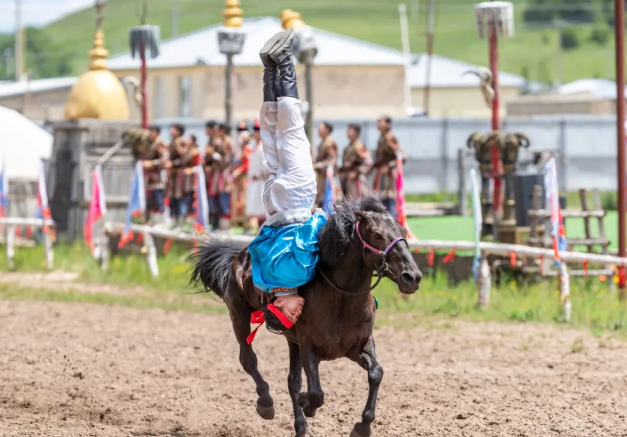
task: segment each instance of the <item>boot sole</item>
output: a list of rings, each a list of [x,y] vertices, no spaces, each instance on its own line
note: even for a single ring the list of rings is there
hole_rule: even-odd
[[[278,33],[265,43],[260,52],[260,56],[266,56],[271,57],[283,48],[288,41],[291,40],[293,34],[293,30],[289,29]]]

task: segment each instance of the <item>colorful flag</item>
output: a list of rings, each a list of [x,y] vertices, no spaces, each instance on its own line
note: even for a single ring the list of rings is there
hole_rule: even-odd
[[[203,165],[198,165],[194,167],[195,181],[194,213],[195,217],[195,227],[198,232],[203,232],[209,228],[209,209],[207,193],[207,189]]]
[[[333,165],[327,165],[325,190],[322,203],[322,208],[326,214],[330,214],[334,212],[335,192],[334,176]]]
[[[0,172],[0,217],[8,217],[8,208],[9,188],[9,184],[7,171],[6,164],[6,157],[3,157],[2,162],[2,169]]]
[[[133,217],[140,217],[146,211],[146,197],[145,195],[143,163],[140,159],[136,164],[132,179],[124,231],[118,247],[121,248],[133,239],[134,235],[131,230],[131,226]]]
[[[479,183],[475,169],[470,169],[470,177],[472,197],[472,206],[474,226],[475,257],[472,269],[475,281],[477,280],[481,259],[481,254],[479,246],[480,238],[482,227],[482,214],[480,192]]]
[[[92,183],[91,198],[90,202],[84,230],[84,236],[87,243],[90,247],[93,255],[95,252],[95,246],[93,242],[93,228],[95,223],[101,218],[106,217],[106,204],[104,190],[104,185],[101,166],[99,165],[92,171]]]
[[[555,263],[556,267],[560,265],[560,260],[559,251],[567,251],[567,243],[561,208],[559,202],[559,194],[555,160],[552,157],[547,163],[545,167],[545,197],[551,216],[551,234],[553,238],[553,244]]]
[[[40,172],[38,180],[37,203],[37,208],[36,217],[45,220],[52,220],[51,212],[49,206],[48,200],[46,183],[45,166],[43,161],[41,161],[40,166]],[[49,231],[49,226],[43,226],[43,232],[46,233]]]
[[[407,230],[409,238],[415,238],[408,224],[405,207],[404,183],[403,162],[403,158],[402,154],[398,151],[396,158],[396,207],[398,216],[398,220]]]

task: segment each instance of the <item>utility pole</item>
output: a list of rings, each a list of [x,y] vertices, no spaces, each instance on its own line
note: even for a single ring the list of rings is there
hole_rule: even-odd
[[[401,40],[402,50],[404,54],[405,62],[405,72],[409,69],[411,61],[411,54],[408,25],[407,12],[405,3],[400,3],[398,6],[401,34]],[[412,108],[411,93],[411,89],[407,77],[405,73],[404,103],[407,115],[409,115]]]
[[[617,111],[617,146],[618,220],[619,246],[619,256],[623,258],[627,256],[627,243],[626,239],[627,227],[626,219],[627,201],[626,184],[627,186],[626,161],[625,126],[625,70],[624,47],[625,27],[624,9],[625,5],[623,0],[614,0],[615,14],[615,24],[616,76],[617,96],[616,101]],[[619,266],[619,301],[624,302],[627,298],[627,287],[625,265]]]
[[[431,70],[432,57],[434,49],[434,32],[435,20],[436,0],[429,0],[428,22],[427,27],[427,62],[425,83],[423,100],[424,112],[427,117],[429,115],[430,101],[430,92]]]
[[[16,23],[15,36],[15,81],[20,81],[21,80],[24,67],[24,35],[22,27],[21,18],[21,0],[15,0],[15,19]]]

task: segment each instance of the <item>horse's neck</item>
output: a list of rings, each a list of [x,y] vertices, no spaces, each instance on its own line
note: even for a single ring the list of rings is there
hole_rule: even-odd
[[[372,281],[372,269],[367,267],[364,261],[363,248],[358,241],[352,241],[349,245],[347,252],[340,263],[331,269],[329,276],[334,285],[343,290],[353,295],[353,296],[337,292],[338,296],[356,304],[361,304],[363,300],[368,299],[368,293],[364,292],[370,288]],[[364,293],[363,296],[354,296],[355,294]]]

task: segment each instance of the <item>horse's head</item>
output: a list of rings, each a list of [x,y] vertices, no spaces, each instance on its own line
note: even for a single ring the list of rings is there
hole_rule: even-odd
[[[319,243],[321,260],[330,265],[335,265],[345,256],[351,248],[357,252],[368,268],[392,280],[398,285],[401,292],[405,294],[410,294],[416,291],[422,278],[422,273],[416,264],[406,241],[407,231],[398,221],[393,218],[377,196],[364,196],[360,200],[354,201],[349,199],[336,205],[334,214],[330,216],[321,234]]]

